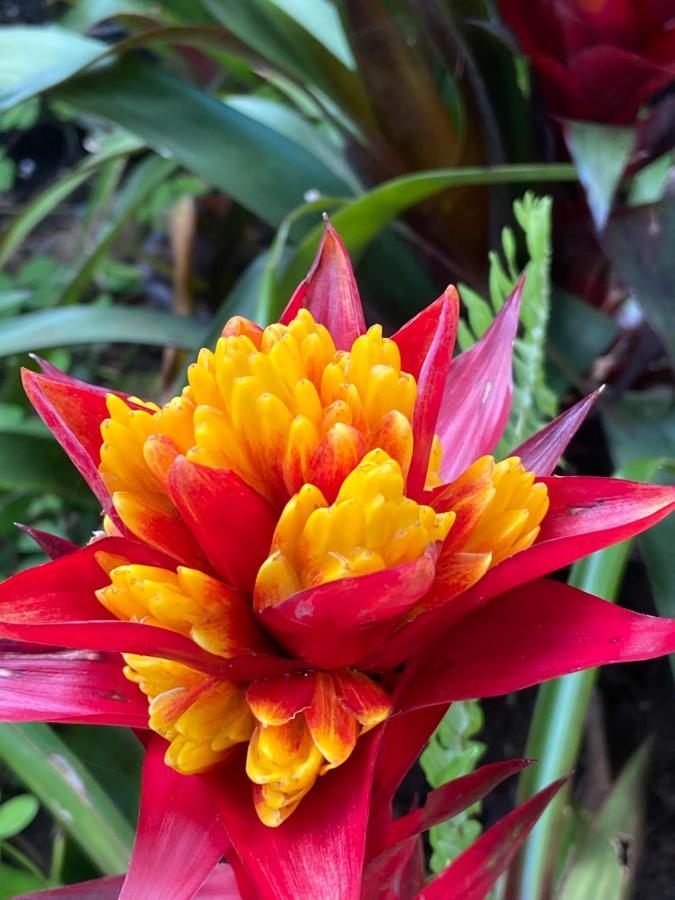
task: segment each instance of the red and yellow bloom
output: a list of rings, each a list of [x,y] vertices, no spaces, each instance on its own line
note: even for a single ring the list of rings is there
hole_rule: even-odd
[[[36,534],[55,559],[0,586],[0,635],[18,640],[101,654],[18,655],[8,659],[0,706],[6,718],[42,717],[54,721],[104,721],[152,730],[136,859],[150,851],[147,818],[180,796],[180,813],[206,833],[199,864],[188,876],[171,864],[156,877],[180,880],[186,897],[196,890],[225,852],[257,896],[311,896],[309,877],[318,855],[335,858],[322,877],[327,897],[354,897],[384,866],[405,865],[405,850],[431,819],[422,815],[405,823],[391,820],[391,796],[451,700],[500,693],[586,666],[663,654],[675,648],[675,624],[629,613],[541,576],[607,544],[631,536],[666,515],[675,503],[672,489],[600,479],[549,477],[562,451],[593,400],[585,400],[499,463],[491,455],[509,416],[511,349],[518,322],[519,291],[509,299],[491,329],[473,349],[452,360],[459,302],[452,288],[390,339],[376,326],[366,330],[353,274],[341,241],[329,226],[314,267],[279,322],[264,329],[239,317],[228,322],[214,351],[202,350],[182,394],[162,407],[76,382],[48,366],[42,374],[25,372],[25,388],[38,411],[91,484],[105,511],[105,531],[80,551]],[[124,896],[142,896],[139,863],[132,861]],[[63,675],[48,696],[36,696],[50,671]],[[299,852],[315,855],[311,864],[292,863]],[[31,701],[16,699],[28,684]]]

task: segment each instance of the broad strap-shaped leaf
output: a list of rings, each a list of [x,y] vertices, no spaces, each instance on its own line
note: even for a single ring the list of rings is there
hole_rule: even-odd
[[[147,743],[143,770],[139,819],[131,862],[119,900],[137,900],[141,898],[160,897],[164,900],[184,900],[195,895],[226,851],[228,842],[209,781],[200,776],[188,776],[178,773],[164,763],[167,742],[154,734]]]
[[[583,423],[600,394],[602,389],[598,389],[585,397],[529,438],[508,455],[520,457],[525,468],[539,476],[551,475],[556,467],[567,446]]]
[[[502,695],[566,674],[606,664],[655,658],[675,651],[675,620],[637,614],[557,581],[539,580],[525,585],[486,604],[455,627],[425,655],[400,702],[403,709],[446,703],[456,700]]]
[[[433,551],[427,550],[419,559],[377,572],[352,578],[344,578],[309,588],[291,596],[277,605],[265,608],[259,615],[264,626],[288,649],[311,665],[330,668],[348,666],[371,653],[396,626],[399,620],[428,590],[433,580],[435,559]]]
[[[213,779],[212,791],[219,796],[219,806],[230,841],[250,881],[256,900],[277,900],[282,897],[297,900],[314,900],[318,896],[339,900],[357,900],[360,896],[374,758],[379,744],[379,729],[358,741],[356,749],[348,761],[320,778],[309,794],[289,819],[279,828],[267,828],[258,819],[254,811],[251,787],[244,776],[242,756],[235,759],[232,770],[224,770]]]
[[[439,875],[430,882],[419,894],[417,900],[483,900],[490,889],[508,867],[520,846],[549,802],[566,781],[566,777],[555,782],[518,807],[490,828]]]
[[[172,465],[169,478],[171,496],[185,522],[198,541],[218,575],[235,588],[252,590],[257,572],[268,554],[276,522],[275,513],[266,501],[252,488],[233,472],[203,466],[179,457]]]
[[[297,289],[279,320],[285,325],[294,318],[300,308],[308,308],[315,320],[327,328],[339,350],[349,350],[354,340],[366,330],[362,306],[350,259],[342,240],[331,225],[327,224],[314,262],[307,276]]]
[[[432,445],[451,362],[457,330],[459,311],[459,298],[455,287],[449,287],[444,294],[436,330],[430,342],[418,375],[417,395],[413,416],[414,450],[408,478],[408,495],[415,497],[420,496],[424,489]]]
[[[445,383],[436,429],[444,451],[440,474],[446,483],[459,476],[475,459],[494,450],[502,434],[509,416],[512,391],[512,361],[513,345],[518,325],[520,305],[523,284],[522,279],[488,330],[475,345],[454,359]]]
[[[123,676],[121,661],[117,655],[83,652],[60,651],[51,653],[3,653],[0,662],[0,721],[20,722],[35,721],[103,724],[141,728],[147,727],[147,700],[138,689]]]

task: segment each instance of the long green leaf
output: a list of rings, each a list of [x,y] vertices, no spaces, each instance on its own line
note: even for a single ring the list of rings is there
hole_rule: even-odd
[[[526,757],[538,760],[538,764],[520,774],[518,792],[519,803],[526,800],[547,784],[574,768],[581,744],[588,705],[598,673],[597,668],[572,674],[544,684],[539,687],[525,752]],[[562,812],[566,799],[564,794],[556,798],[547,808],[524,845],[517,868],[511,873],[507,895],[515,900],[541,900],[548,873],[553,865]],[[617,601],[632,541],[624,541],[583,559],[574,565],[569,581],[571,585],[612,602]],[[616,472],[617,477],[646,481],[652,479],[660,460],[648,459],[635,462]]]
[[[565,164],[525,164],[509,166],[458,168],[423,172],[394,179],[383,184],[349,202],[330,217],[352,253],[357,254],[394,218],[416,204],[440,191],[453,187],[474,185],[576,180],[576,173],[572,166]],[[295,286],[304,276],[310,265],[322,234],[322,226],[318,225],[304,238],[280,279],[276,290],[277,309],[281,309]]]
[[[58,178],[23,206],[0,235],[0,267],[2,267],[32,231],[67,197],[96,172],[108,161],[129,155],[140,149],[144,145],[137,139],[125,133],[115,133],[102,140],[100,151],[88,158],[76,168]]]
[[[226,193],[270,224],[278,225],[289,210],[301,203],[307,191],[313,190],[330,195],[351,193],[348,185],[304,147],[275,130],[243,114],[170,74],[148,63],[127,59],[101,73],[82,76],[58,89],[58,95],[80,110],[107,118],[131,131],[160,153],[166,154]]]
[[[106,875],[126,871],[133,840],[133,830],[94,778],[49,726],[40,723],[0,724],[0,758],[49,810],[56,820],[73,838],[97,867]]]
[[[653,741],[647,740],[634,754],[626,765],[587,832],[581,836],[578,849],[555,900],[597,900],[601,898],[624,900],[629,896],[630,884],[634,874],[641,838],[645,807],[645,785]]]
[[[75,470],[59,446],[53,440],[46,430],[44,435],[25,433],[3,428],[0,431],[0,491],[20,491],[38,494],[45,493],[57,493],[72,498],[74,491],[81,482]]]
[[[26,99],[52,87],[56,83],[65,80],[100,57],[105,46],[98,41],[58,27],[9,26],[0,28],[0,111],[8,109]]]
[[[271,0],[248,0],[244,3],[227,0],[202,0],[203,5],[213,17],[241,40],[253,48],[267,60],[277,65],[312,91],[316,90],[330,98],[357,122],[369,121],[370,117],[368,102],[358,76],[339,60],[312,34],[300,22]]]
[[[73,304],[79,299],[93,277],[99,264],[121,232],[138,211],[148,197],[176,168],[176,162],[151,155],[138,165],[119,195],[112,212],[101,231],[93,247],[87,248],[81,262],[72,273],[59,298],[59,303],[63,305]]]
[[[81,306],[34,312],[4,320],[0,332],[0,357],[47,348],[93,343],[126,343],[157,346],[172,346],[180,349],[191,350],[200,345],[206,330],[197,320],[135,307],[120,307]]]

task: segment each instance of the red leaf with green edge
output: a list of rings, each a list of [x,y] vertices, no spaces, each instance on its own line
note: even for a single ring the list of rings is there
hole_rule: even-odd
[[[170,468],[169,483],[171,496],[185,522],[220,577],[234,587],[252,591],[257,572],[268,554],[277,518],[269,504],[252,488],[233,472],[203,466],[179,457]]]
[[[410,837],[420,833],[468,808],[483,798],[502,782],[531,764],[531,760],[515,759],[486,765],[475,771],[452,780],[428,793],[423,806],[393,821],[387,833],[381,836],[381,846],[391,848]]]
[[[465,619],[425,654],[425,658],[416,669],[400,702],[402,710],[466,699],[503,695],[566,674],[606,664],[655,658],[675,651],[675,621],[634,613],[560,582],[541,580],[523,586],[494,600]]]
[[[575,404],[512,451],[509,455],[519,457],[525,468],[539,476],[546,476],[552,474],[569,443],[583,423],[600,394],[602,389],[598,389]]]
[[[341,239],[333,227],[328,223],[313,264],[306,278],[300,285],[280,318],[281,324],[288,324],[295,316],[300,308],[307,308],[318,323],[322,324],[329,330],[337,348],[341,350],[349,350],[355,339],[366,331],[365,323],[361,301],[349,256]]]
[[[142,728],[147,728],[147,701],[138,688],[123,676],[121,661],[117,655],[61,651],[50,653],[3,653],[0,659],[0,721],[21,722],[35,721],[102,724]]]
[[[444,452],[440,474],[446,483],[459,476],[475,459],[494,450],[505,428],[510,411],[512,390],[512,363],[513,343],[517,331],[523,283],[522,279],[490,327],[475,345],[455,358],[452,363],[445,384],[436,429]]]
[[[568,780],[567,776],[555,782],[518,807],[489,829],[439,875],[426,885],[416,900],[484,900],[487,893],[510,864],[520,846],[552,798]]]
[[[430,343],[419,373],[417,392],[412,425],[414,437],[414,449],[408,479],[408,493],[414,497],[419,497],[423,491],[439,412],[444,395],[447,377],[451,364],[453,351],[457,330],[459,311],[459,299],[455,287],[449,287],[444,294],[445,301],[441,307],[436,330]]]
[[[463,594],[453,597],[449,603],[419,617],[393,635],[382,650],[368,660],[368,665],[381,668],[411,657],[419,646],[446,631],[494,597],[565,566],[588,554],[640,533],[658,522],[675,509],[675,487],[651,485],[617,479],[568,476],[552,477],[538,479],[548,486],[550,506],[537,541],[529,548],[516,554],[488,571],[478,583]]]
[[[178,773],[163,763],[168,742],[153,734],[147,744],[143,768],[139,819],[130,865],[119,900],[135,900],[139,898],[160,897],[164,900],[184,900],[197,892],[224,854],[229,844],[209,781],[201,776],[189,776]]]
[[[243,757],[238,755],[230,770],[222,770],[211,779],[212,793],[218,797],[220,812],[231,843],[250,881],[257,900],[277,900],[282,897],[297,900],[315,900],[319,883],[322,896],[334,900],[357,900],[360,896],[374,758],[379,744],[379,728],[358,741],[355,751],[346,763],[322,776],[293,814],[278,828],[264,827],[255,814],[250,783],[245,779]]]
[[[260,621],[284,646],[311,665],[328,668],[349,666],[374,650],[396,625],[398,619],[430,588],[434,575],[434,554],[428,550],[417,560],[367,575],[341,579],[301,591],[276,605],[265,608],[259,614]]]

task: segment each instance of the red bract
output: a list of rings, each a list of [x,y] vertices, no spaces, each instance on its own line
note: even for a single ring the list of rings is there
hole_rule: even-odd
[[[525,53],[531,58],[550,112],[563,117],[615,124],[629,124],[633,122],[641,105],[672,82],[675,77],[675,24],[671,0],[541,0],[535,3],[524,3],[519,0],[500,0],[500,8],[505,20],[517,36]]]
[[[452,288],[387,341],[377,325],[366,332],[356,284],[344,246],[329,226],[315,264],[281,321],[265,330],[243,319],[230,320],[214,354],[204,350],[188,372],[189,388],[163,408],[89,387],[53,370],[23,375],[34,405],[102,500],[106,530],[81,550],[38,532],[34,536],[53,561],[10,578],[0,589],[0,636],[27,644],[2,662],[0,709],[5,719],[124,724],[146,734],[140,826],[125,882],[107,880],[99,889],[126,898],[207,896],[214,878],[249,899],[328,897],[479,897],[501,873],[558,784],[510,814],[425,888],[419,834],[472,803],[526,763],[519,760],[487,767],[430,793],[421,808],[394,819],[392,798],[451,701],[506,693],[580,668],[661,655],[675,650],[675,623],[623,610],[543,576],[589,553],[637,534],[675,508],[675,490],[608,479],[551,476],[558,459],[593,402],[588,397],[498,463],[491,456],[508,418],[511,394],[511,354],[518,321],[520,285],[476,347],[452,360],[459,299]],[[71,649],[35,653],[35,645]],[[215,868],[224,856],[232,868]]]

